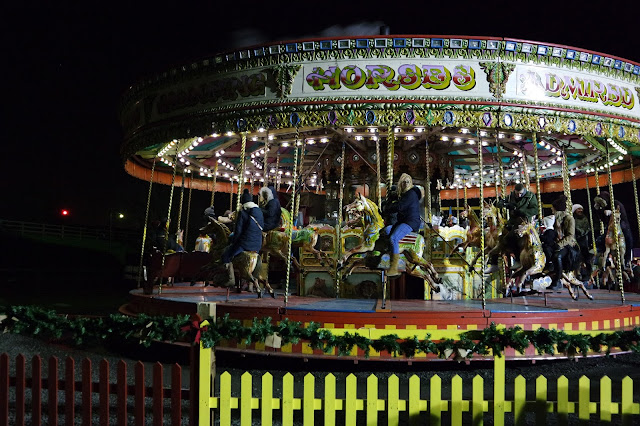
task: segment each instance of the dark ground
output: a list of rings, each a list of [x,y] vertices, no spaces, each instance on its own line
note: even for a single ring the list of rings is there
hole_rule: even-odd
[[[32,259],[41,259],[40,268],[34,268],[25,262],[5,257],[2,263],[3,275],[0,294],[0,306],[11,304],[32,304],[55,310],[60,313],[102,315],[117,313],[117,308],[128,300],[128,291],[136,286],[135,282],[122,279],[122,264],[108,256],[97,256],[89,251],[66,247],[52,248],[35,244],[28,252]],[[302,382],[305,375],[312,372],[316,378],[316,396],[324,393],[324,377],[331,372],[336,377],[339,397],[344,397],[344,379],[353,372],[357,378],[360,398],[366,397],[366,379],[374,373],[380,382],[378,398],[385,398],[388,378],[393,373],[400,379],[400,398],[407,398],[409,377],[415,374],[420,378],[422,398],[429,396],[429,381],[436,373],[442,380],[442,399],[450,398],[451,380],[456,374],[463,378],[463,398],[471,398],[471,381],[477,374],[485,380],[485,398],[492,399],[492,362],[472,361],[468,364],[452,362],[413,363],[399,362],[361,361],[357,364],[349,360],[306,360],[265,356],[249,356],[217,351],[217,376],[226,371],[234,377],[233,392],[238,392],[240,375],[247,371],[254,377],[254,396],[260,396],[260,377],[268,371],[274,376],[275,396],[281,392],[282,376],[288,372],[293,374],[297,386]],[[599,379],[606,375],[613,381],[613,401],[620,401],[622,377],[629,376],[634,380],[634,401],[640,401],[640,354],[626,354],[615,357],[581,358],[532,363],[528,362],[508,363],[506,375],[506,398],[512,398],[514,378],[521,374],[527,381],[527,400],[535,400],[535,379],[542,374],[548,379],[548,400],[556,399],[556,381],[562,374],[570,380],[570,399],[577,400],[579,378],[586,374],[591,380],[591,401],[599,400]],[[71,356],[76,359],[91,358],[96,366],[101,359],[107,359],[114,369],[117,360],[122,358],[131,366],[138,360],[143,360],[149,369],[156,360],[168,364],[177,363],[183,366],[183,378],[188,379],[188,348],[155,343],[151,348],[127,345],[78,349],[30,337],[2,334],[0,338],[0,353],[9,353],[12,365],[18,352],[24,354],[28,360],[39,353],[45,360],[51,356],[64,357]],[[296,388],[296,396],[302,397],[300,389]],[[554,424],[551,416],[548,423]],[[111,377],[115,379],[115,369]]]

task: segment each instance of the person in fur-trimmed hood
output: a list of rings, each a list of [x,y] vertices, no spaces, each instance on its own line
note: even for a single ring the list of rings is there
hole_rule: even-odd
[[[398,267],[400,252],[399,245],[399,241],[404,237],[411,232],[418,232],[421,223],[420,210],[420,201],[422,197],[422,193],[418,187],[414,186],[411,176],[405,173],[400,176],[397,186],[399,197],[398,201],[394,205],[393,210],[397,210],[397,221],[395,225],[390,225],[384,228],[384,232],[390,236],[390,241],[392,249],[390,267],[387,273],[390,277],[400,275]]]
[[[253,202],[252,197],[247,188],[242,192],[241,201],[242,205],[235,223],[235,228],[233,232],[229,237],[230,244],[226,247],[222,255],[222,262],[226,264],[231,262],[233,258],[244,251],[248,251],[259,252],[262,247],[262,231],[264,227],[264,220],[262,212],[257,204]]]
[[[264,219],[264,224],[263,233],[280,227],[281,217],[281,205],[274,187],[271,185],[261,188],[259,192],[259,203]]]

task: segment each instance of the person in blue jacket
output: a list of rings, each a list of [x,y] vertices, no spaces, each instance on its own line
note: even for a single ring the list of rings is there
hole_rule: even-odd
[[[400,254],[399,243],[401,239],[411,232],[418,232],[421,224],[420,207],[420,202],[422,194],[419,188],[413,185],[412,177],[404,172],[400,177],[397,185],[399,197],[398,201],[394,205],[393,210],[397,210],[397,221],[395,225],[389,225],[384,228],[384,232],[390,236],[390,242],[392,250],[390,263],[390,267],[387,273],[390,277],[399,275],[398,266]]]
[[[251,195],[246,188],[240,198],[242,206],[237,216],[233,233],[229,236],[229,244],[225,249],[222,255],[222,262],[226,264],[230,263],[235,256],[245,251],[259,252],[262,246],[262,231],[264,227],[264,220],[262,212],[256,203],[254,203]]]
[[[281,215],[281,205],[279,201],[277,193],[273,185],[268,185],[270,186],[261,188],[259,194],[259,204],[263,214],[264,220],[264,224],[263,233],[280,227]]]

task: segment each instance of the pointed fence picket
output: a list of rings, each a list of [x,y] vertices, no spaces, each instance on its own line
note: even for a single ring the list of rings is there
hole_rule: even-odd
[[[134,365],[134,384],[128,385],[127,364],[122,360],[118,361],[115,382],[111,381],[109,361],[102,359],[98,366],[98,381],[92,379],[93,367],[90,359],[83,359],[81,365],[81,378],[77,380],[75,374],[75,360],[69,357],[65,359],[63,379],[59,378],[60,364],[58,357],[50,357],[47,362],[47,377],[43,377],[43,359],[38,354],[31,359],[31,377],[27,377],[26,358],[21,354],[15,357],[14,376],[10,375],[10,357],[6,354],[0,354],[0,426],[10,425],[43,425],[43,416],[47,419],[46,424],[56,426],[60,424],[73,425],[80,421],[84,425],[94,425],[94,417],[98,417],[100,425],[112,424],[111,412],[115,412],[115,417],[117,425],[129,425],[131,420],[128,409],[128,398],[133,396],[134,404],[133,415],[135,425],[146,425],[147,410],[152,412],[153,425],[181,425],[183,420],[182,402],[190,399],[189,389],[182,390],[182,370],[178,364],[170,365],[171,385],[166,388],[163,382],[164,372],[167,367],[159,363],[153,365],[153,379],[151,387],[145,384],[144,365],[141,361]],[[165,419],[164,407],[168,399],[171,409],[170,420]],[[80,412],[76,412],[76,396],[81,402]],[[97,396],[97,412],[94,413],[93,396]],[[43,395],[46,395],[46,404],[42,405]],[[115,395],[115,406],[110,397]],[[59,410],[59,406],[64,406],[63,411]]]
[[[366,378],[366,383],[359,385],[356,375],[351,374],[339,382],[333,374],[328,374],[321,380],[310,372],[297,382],[291,373],[285,373],[279,384],[269,372],[258,378],[246,372],[239,378],[225,372],[220,375],[218,387],[212,386],[210,349],[201,349],[199,372],[201,384],[199,402],[200,417],[198,423],[205,426],[216,420],[222,426],[233,424],[250,425],[259,420],[263,425],[272,425],[274,416],[281,418],[281,425],[389,424],[424,424],[426,415],[431,424],[490,424],[499,425],[532,423],[546,425],[551,416],[561,425],[577,422],[617,422],[627,425],[640,423],[640,402],[634,401],[633,382],[628,376],[615,385],[607,376],[600,379],[600,394],[598,400],[591,401],[591,379],[583,376],[577,382],[577,395],[569,395],[570,381],[563,375],[556,380],[556,400],[549,400],[549,380],[542,375],[535,379],[534,399],[527,399],[527,382],[523,376],[517,376],[513,382],[513,398],[506,399],[506,388],[512,385],[505,380],[505,358],[495,356],[493,380],[477,375],[467,384],[456,374],[451,380],[449,400],[443,397],[441,376],[435,375],[429,379],[429,395],[426,399],[421,393],[423,384],[418,376],[411,376],[402,389],[399,378],[395,375],[389,376],[384,389],[375,374]],[[254,381],[261,383],[260,397],[253,397]],[[614,388],[622,390],[619,401],[612,400]],[[470,386],[470,399],[465,399],[463,390]],[[274,396],[277,389],[281,389],[281,397]],[[493,398],[485,398],[491,389]],[[380,394],[387,394],[385,399],[380,398]],[[240,392],[231,392],[238,387]]]

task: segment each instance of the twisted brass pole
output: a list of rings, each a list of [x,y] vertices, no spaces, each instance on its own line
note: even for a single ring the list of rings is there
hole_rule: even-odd
[[[614,226],[613,232],[616,251],[616,256],[615,260],[617,264],[616,267],[616,274],[617,276],[621,294],[621,301],[623,305],[625,301],[622,270],[623,266],[621,257],[619,236],[618,235],[618,230],[620,227],[619,215],[616,214],[614,194],[613,195],[612,173],[611,175],[610,155],[609,144],[607,141],[606,145],[607,165],[608,183],[610,199],[610,207],[614,220],[613,226]]]
[[[561,161],[562,168],[563,188],[564,194],[566,198],[566,210],[569,214],[572,210],[572,204],[573,206],[571,195],[570,183],[568,169],[568,165],[566,157],[566,153],[563,148],[561,152],[562,156]]]
[[[376,128],[375,136],[376,150],[376,170],[377,172],[376,177],[377,189],[376,193],[377,193],[378,208],[382,211],[381,202],[382,204],[381,187],[381,170],[380,147],[379,133]],[[390,186],[389,184],[387,187],[387,193],[389,192]]]
[[[246,152],[247,132],[242,132],[240,160],[240,163],[238,179],[238,189],[236,205],[236,211],[240,211],[241,205],[241,197],[243,189],[245,169],[245,156]]]
[[[175,160],[173,164],[172,180],[171,183],[168,210],[167,220],[165,226],[166,236],[162,253],[161,266],[161,270],[159,283],[158,294],[162,294],[162,278],[164,274],[166,252],[167,248],[168,241],[170,237],[169,233],[171,218],[171,213],[174,190],[176,173],[177,168],[178,156],[177,148],[178,144],[176,142],[176,153]]]
[[[287,225],[288,248],[287,255],[286,274],[285,291],[284,304],[286,308],[288,303],[288,299],[290,280],[291,261],[292,253],[293,227],[293,223],[294,217],[298,214],[295,210],[295,199],[291,198],[291,202],[290,219]],[[292,191],[292,198],[295,197],[297,178],[298,149],[299,127],[296,126],[294,153],[294,159]]]
[[[542,223],[543,214],[542,211],[542,204],[541,191],[539,169],[540,169],[537,145],[537,135],[535,131],[532,136],[532,142],[534,154],[534,163],[536,186],[536,195],[538,203],[538,218],[539,222],[537,223]]]
[[[211,197],[211,206],[214,206],[214,197],[216,192],[217,186],[217,182],[218,168],[219,164],[216,160],[216,162],[214,166],[214,171],[212,188]]]
[[[636,214],[637,218],[638,230],[639,242],[640,240],[640,217],[639,198],[637,184],[634,169],[633,157],[631,155],[629,156],[632,175],[632,182],[634,195]]]
[[[148,225],[148,221],[150,206],[153,182],[154,172],[156,163],[156,159],[154,157],[152,164],[149,183],[149,187],[147,200],[146,207],[145,219],[142,239],[140,259],[137,278],[137,288],[140,288],[143,270],[143,262],[144,250],[146,242],[146,238]]]
[[[480,216],[480,223],[484,224],[485,215],[484,214],[484,208],[482,208],[482,202],[484,198],[483,171],[483,167],[482,144],[480,140],[478,142],[478,151],[479,181],[480,185],[479,188]],[[480,248],[481,260],[481,265],[484,265],[485,259],[484,248],[485,250],[485,233],[483,228],[481,234]],[[485,291],[484,276],[481,281],[482,305],[482,309],[484,310],[486,306],[486,298]]]
[[[339,205],[337,221],[337,227],[336,232],[337,238],[338,258],[341,258],[343,254],[342,234],[341,230],[343,218],[343,212],[344,182],[345,153],[345,142],[343,139],[342,143],[341,158],[340,178],[339,199]],[[340,298],[340,278],[338,269],[337,271],[338,264],[336,261],[336,269],[335,273],[336,283],[336,298]]]
[[[595,233],[594,226],[592,206],[590,193],[589,182],[588,174],[585,175],[586,183],[586,187],[589,212],[590,226],[590,230],[592,241],[592,247],[594,255],[595,256],[597,252],[595,237]],[[596,273],[596,285],[599,289],[599,279]]]

